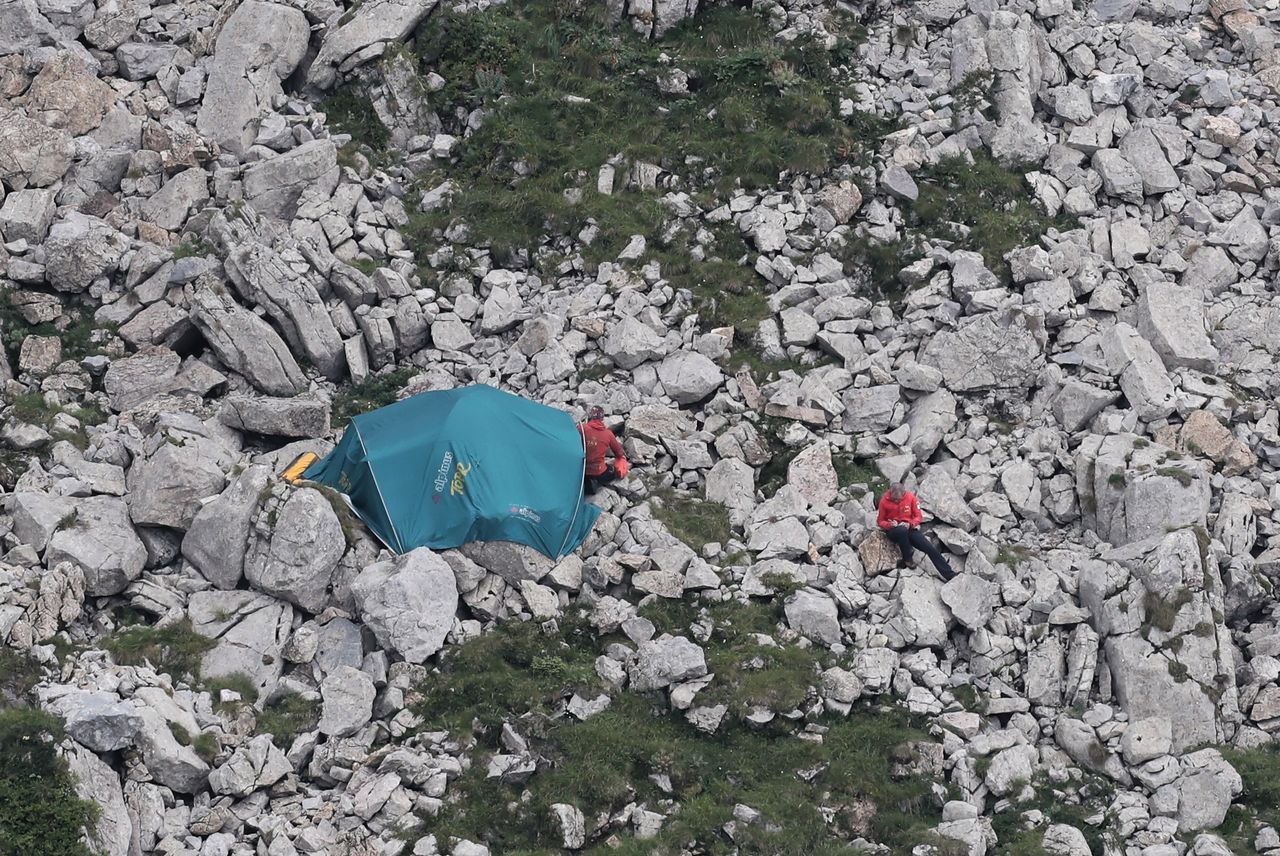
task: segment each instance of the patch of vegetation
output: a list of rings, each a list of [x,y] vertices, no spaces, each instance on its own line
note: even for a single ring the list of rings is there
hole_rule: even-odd
[[[693,495],[668,489],[658,492],[658,502],[652,503],[653,516],[665,525],[670,532],[695,550],[699,550],[708,543],[726,543],[732,534],[728,509],[719,503],[701,499]]]
[[[386,373],[370,376],[360,383],[342,387],[338,391],[333,400],[331,421],[334,428],[344,428],[353,416],[395,403],[397,394],[416,373],[415,369],[405,367]]]
[[[874,495],[878,495],[887,490],[889,485],[888,481],[880,472],[873,462],[867,460],[859,459],[849,453],[840,453],[833,456],[833,463],[840,487],[849,487],[855,485],[862,485]]]
[[[215,255],[215,250],[210,244],[202,239],[196,239],[188,236],[173,247],[172,256],[174,260],[192,257],[202,257]]]
[[[883,243],[862,235],[847,236],[844,243],[833,251],[832,255],[840,261],[846,273],[854,282],[860,292],[898,303],[904,299],[907,290],[899,275],[903,269],[923,257],[923,252],[918,235],[909,233],[900,239],[887,243]]]
[[[56,717],[38,710],[20,707],[0,708],[0,853],[36,856],[93,856],[80,839],[82,830],[95,824],[100,810],[93,802],[80,799],[74,791],[75,784],[66,762],[56,754],[55,747],[63,737],[62,724]]]
[[[1172,632],[1176,623],[1177,616],[1182,607],[1191,602],[1193,595],[1189,588],[1184,587],[1179,589],[1172,599],[1167,599],[1152,592],[1147,592],[1144,596],[1143,604],[1147,627],[1154,627],[1166,633]]]
[[[1184,468],[1179,466],[1169,466],[1157,468],[1156,475],[1172,478],[1179,482],[1182,487],[1188,487],[1194,482],[1194,475]]]
[[[359,83],[349,81],[340,86],[320,102],[319,109],[326,113],[328,124],[340,132],[351,135],[353,142],[376,151],[384,150],[390,141],[390,135],[386,127],[379,119],[374,109],[372,99]]]
[[[1109,485],[1117,489],[1123,489],[1127,483],[1126,475],[1122,472],[1114,472],[1108,476],[1107,480]]]
[[[309,485],[323,494],[328,501],[340,524],[346,542],[349,547],[353,547],[358,543],[360,527],[365,525],[355,513],[345,499],[342,494],[330,487],[316,483],[310,483]]]
[[[1219,750],[1240,775],[1244,788],[1218,832],[1226,837],[1236,853],[1255,853],[1252,845],[1258,828],[1263,824],[1280,829],[1280,750],[1274,744],[1248,750],[1222,746]]]
[[[1076,828],[1083,834],[1092,854],[1100,856],[1107,852],[1105,848],[1104,831],[1108,824],[1096,827],[1088,821],[1104,811],[1113,798],[1114,788],[1109,781],[1087,772],[1083,783],[1072,790],[1063,790],[1041,777],[1032,783],[1034,796],[1030,801],[1018,804],[992,817],[992,826],[999,840],[991,856],[1040,856],[1044,853],[1040,829],[1026,830],[1022,817],[1025,812],[1037,810],[1046,816],[1046,824],[1064,824]]]
[[[270,702],[256,714],[256,730],[260,733],[267,733],[273,735],[275,744],[286,750],[299,734],[313,730],[319,722],[320,710],[319,700],[310,700],[298,694],[288,694]]]
[[[520,717],[527,704],[521,699],[509,715],[517,729],[550,764],[525,783],[513,785],[486,777],[486,765],[481,758],[452,786],[450,800],[437,816],[424,818],[425,830],[443,838],[455,835],[485,842],[495,853],[559,853],[560,837],[549,808],[553,803],[570,803],[591,819],[635,801],[669,814],[657,838],[641,841],[624,836],[584,851],[630,854],[697,852],[710,854],[755,853],[853,854],[849,840],[860,835],[886,844],[901,853],[926,840],[939,812],[927,777],[902,767],[912,757],[905,744],[926,738],[899,713],[862,708],[847,718],[824,720],[821,741],[801,739],[782,732],[759,732],[731,717],[714,736],[698,733],[680,715],[642,695],[616,692],[608,709],[584,721]],[[739,824],[732,842],[722,830],[737,803],[753,807],[763,815],[758,823]],[[739,606],[747,626],[757,626],[756,610]],[[720,644],[708,641],[709,668],[722,675],[710,661]],[[468,647],[487,644],[484,637],[461,647],[463,658]],[[668,793],[654,779],[671,783]],[[428,729],[442,724],[427,718]]]
[[[1069,228],[1074,224],[1064,214],[1052,219],[1040,209],[1026,183],[1024,173],[1032,169],[1030,165],[1004,166],[984,150],[972,151],[972,164],[964,155],[947,158],[916,173],[919,198],[905,210],[908,227],[920,234],[952,241],[955,248],[982,253],[986,266],[1006,283],[1010,281],[1010,269],[1003,256],[1014,248],[1035,244],[1050,227]],[[955,228],[962,223],[967,229]]]
[[[1008,543],[1001,543],[993,564],[1003,564],[1011,568],[1017,568],[1031,557],[1031,550],[1023,545]]]
[[[963,116],[977,114],[990,119],[989,111],[993,101],[992,91],[993,75],[989,69],[974,69],[967,73],[951,91],[954,102],[953,115],[953,124],[958,130]]]
[[[469,732],[474,721],[483,727],[496,725],[506,719],[527,714],[548,715],[562,699],[578,690],[584,694],[599,690],[600,683],[593,668],[597,653],[594,637],[570,617],[561,619],[557,633],[546,633],[537,622],[512,622],[448,652],[435,672],[417,689],[423,700],[412,708],[430,727]]]
[[[189,618],[165,627],[140,624],[122,628],[104,639],[102,644],[118,664],[138,664],[149,662],[158,669],[176,677],[197,678],[202,656],[217,645],[215,641],[194,631]]]
[[[257,700],[258,694],[257,686],[249,675],[242,673],[234,673],[220,677],[203,681],[202,689],[210,693],[214,709],[220,712],[231,712],[237,707],[244,705],[251,705]],[[223,689],[234,691],[240,695],[240,702],[220,702],[220,694]]]
[[[709,180],[721,188],[774,185],[782,171],[823,172],[841,160],[861,161],[890,125],[871,115],[839,116],[840,78],[830,53],[809,42],[779,42],[763,17],[735,8],[711,8],[654,43],[606,22],[603,7],[540,0],[515,7],[508,5],[474,13],[448,11],[428,18],[417,33],[416,48],[424,70],[437,70],[448,83],[432,104],[492,110],[483,127],[457,145],[458,162],[445,175],[460,184],[451,209],[423,219],[420,226],[431,230],[461,216],[478,240],[500,247],[533,247],[545,233],[574,234],[590,222],[598,227],[601,254],[615,253],[632,234],[644,234],[654,244],[665,216],[655,192],[628,190],[603,195],[594,189],[599,168],[616,156],[622,157],[615,184],[623,185],[629,165],[648,162],[697,185]],[[663,95],[658,88],[659,53],[691,77],[687,96]]]
[[[2,647],[0,651],[0,703],[5,703],[26,697],[41,678],[41,668],[35,661],[7,647]]]
[[[0,340],[11,363],[16,366],[22,341],[32,335],[58,338],[61,342],[61,360],[66,361],[78,361],[88,356],[104,353],[106,343],[115,337],[117,326],[111,323],[96,321],[91,313],[75,309],[64,309],[61,320],[62,326],[52,321],[29,325],[12,301],[12,295],[6,292],[0,296]]]

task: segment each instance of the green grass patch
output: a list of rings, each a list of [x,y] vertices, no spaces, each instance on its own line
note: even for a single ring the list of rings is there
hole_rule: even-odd
[[[332,404],[332,425],[336,428],[344,428],[353,416],[391,404],[396,401],[396,395],[416,373],[415,369],[405,367],[381,374],[370,376],[360,383],[345,386],[338,389]]]
[[[1177,466],[1158,467],[1156,473],[1157,475],[1175,479],[1183,488],[1188,487],[1193,483],[1194,479],[1193,474],[1183,467]]]
[[[546,633],[538,623],[510,622],[445,654],[439,667],[418,689],[423,700],[413,707],[429,729],[442,728],[466,733],[476,721],[482,726],[493,726],[508,718],[528,714],[550,714],[561,700],[579,689],[585,693],[599,690],[600,684],[593,667],[597,652],[595,639],[569,615],[559,622],[559,633]]]
[[[732,534],[728,509],[720,503],[705,500],[693,495],[666,489],[658,493],[656,502],[652,503],[653,516],[665,525],[670,532],[695,550],[699,550],[708,543],[726,543]]]
[[[370,97],[361,85],[355,82],[347,82],[336,89],[319,103],[319,109],[326,113],[328,124],[342,133],[350,134],[354,143],[377,151],[385,150],[390,140],[390,133],[377,116]]]
[[[90,312],[77,309],[64,309],[61,328],[54,322],[45,322],[38,324],[28,324],[12,301],[12,296],[5,292],[0,298],[0,340],[12,365],[16,367],[22,341],[29,335],[55,337],[61,341],[61,360],[66,361],[78,361],[88,356],[105,353],[106,344],[115,337],[117,328],[116,324],[97,322]]]
[[[319,722],[320,714],[320,704],[318,700],[310,700],[298,694],[289,694],[272,701],[256,714],[256,730],[260,733],[267,733],[272,735],[277,746],[287,749],[299,734],[313,730]]]
[[[847,453],[838,453],[833,456],[833,463],[841,488],[862,485],[874,495],[879,495],[888,489],[888,482],[873,462],[859,458]]]
[[[1039,777],[1032,783],[1034,795],[1031,800],[1013,806],[992,816],[992,826],[999,841],[990,853],[994,856],[1042,856],[1045,852],[1042,845],[1042,827],[1027,831],[1022,819],[1024,813],[1033,810],[1041,811],[1046,819],[1045,824],[1064,824],[1076,828],[1083,834],[1092,854],[1102,856],[1106,852],[1105,829],[1110,825],[1106,822],[1097,827],[1087,821],[1105,813],[1114,796],[1114,787],[1108,780],[1091,773],[1086,773],[1083,782],[1078,785],[1068,785],[1066,790]]]
[[[0,649],[0,702],[11,701],[24,698],[40,680],[42,675],[41,667],[33,660],[7,647]]]
[[[475,238],[499,248],[534,247],[546,232],[571,236],[590,221],[599,226],[603,252],[616,251],[632,233],[655,238],[665,217],[656,193],[627,190],[605,196],[594,189],[597,170],[618,154],[628,163],[651,162],[695,186],[756,187],[775,184],[783,171],[824,172],[839,161],[863,161],[878,138],[891,129],[889,123],[863,113],[841,119],[837,109],[844,82],[832,61],[842,55],[803,41],[788,43],[777,40],[764,18],[736,7],[707,10],[654,43],[604,21],[604,7],[537,1],[515,7],[507,5],[475,13],[446,11],[426,18],[415,39],[422,68],[438,70],[448,85],[431,100],[440,113],[485,106],[493,111],[481,129],[458,143],[458,162],[437,176],[454,179],[462,191],[442,216],[423,218],[422,227],[435,229],[458,216],[470,225]],[[662,51],[691,76],[690,93],[679,98],[661,94],[656,83]],[[857,36],[850,21],[845,39]]]
[[[35,709],[13,707],[0,710],[0,853],[36,856],[92,856],[91,852],[80,840],[81,830],[95,823],[99,814],[98,806],[75,795],[73,776],[65,761],[57,756],[54,748],[63,737],[62,724],[56,717]]]
[[[257,686],[249,675],[242,673],[235,673],[204,681],[202,689],[210,693],[214,709],[220,712],[232,712],[241,705],[251,705],[257,700],[258,694]],[[220,702],[220,692],[225,689],[239,693],[241,702]]]
[[[192,679],[198,677],[201,657],[216,646],[216,642],[194,631],[189,618],[165,627],[137,625],[122,628],[104,639],[102,644],[118,664],[131,665],[149,662],[159,670],[180,678],[185,677]]]
[[[1015,569],[1028,560],[1033,553],[1030,549],[1022,545],[1010,543],[1002,543],[999,548],[993,564],[1002,564]]]
[[[1021,164],[1005,167],[984,150],[972,151],[973,164],[962,156],[947,158],[916,173],[919,197],[913,204],[904,207],[908,227],[919,234],[953,241],[956,249],[981,252],[987,266],[1007,284],[1010,280],[1010,269],[1003,255],[1016,248],[1038,243],[1040,237],[1051,227],[1070,228],[1075,224],[1065,215],[1051,219],[1036,203],[1023,175],[1034,166]],[[968,232],[955,228],[955,224],[966,224]]]
[[[1147,628],[1155,628],[1167,633],[1171,632],[1174,628],[1177,620],[1177,616],[1181,608],[1192,601],[1193,595],[1189,588],[1183,587],[1171,598],[1166,598],[1152,592],[1147,592],[1144,596],[1143,603],[1146,619],[1145,624]]]
[[[867,837],[902,852],[926,840],[939,815],[928,778],[903,766],[913,757],[906,744],[927,739],[900,711],[860,708],[847,719],[823,719],[822,742],[800,739],[786,725],[756,730],[731,714],[715,735],[700,734],[656,697],[615,691],[609,709],[580,723],[570,718],[550,718],[546,700],[567,694],[574,673],[594,658],[594,648],[581,649],[572,634],[539,637],[537,628],[505,626],[455,649],[423,691],[422,713],[441,698],[467,699],[462,709],[427,717],[424,727],[430,730],[477,711],[477,702],[493,707],[493,721],[510,720],[549,764],[521,785],[488,778],[484,749],[498,749],[496,728],[484,733],[472,765],[451,787],[449,800],[437,817],[425,817],[425,832],[482,841],[496,853],[558,853],[559,837],[549,807],[556,802],[574,804],[590,819],[634,801],[669,814],[658,838],[641,842],[621,833],[612,844],[593,843],[585,852],[639,854],[687,852],[853,854],[852,838]],[[704,646],[715,681],[698,695],[698,704],[724,703],[745,712],[753,702],[781,710],[800,702],[814,680],[815,655],[792,647],[769,649],[750,637],[775,630],[778,607],[772,604],[717,603],[700,610],[687,602],[658,603],[641,610],[664,632],[683,633],[692,620],[712,621],[714,630]],[[738,802],[762,812],[762,823],[739,826],[735,843],[721,832]],[[553,677],[534,665],[545,655],[566,663]],[[650,776],[667,777],[672,793],[664,793]],[[514,641],[518,654],[516,664],[505,651]],[[580,650],[578,660],[560,645]]]

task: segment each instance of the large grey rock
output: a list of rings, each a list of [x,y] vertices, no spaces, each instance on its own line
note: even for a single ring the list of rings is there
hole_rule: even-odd
[[[1083,428],[1100,412],[1118,399],[1119,394],[1070,377],[1051,401],[1051,405],[1054,417],[1065,431],[1074,432]]]
[[[1137,328],[1160,356],[1168,369],[1184,367],[1212,373],[1216,370],[1219,355],[1206,334],[1204,305],[1202,293],[1185,287],[1163,282],[1149,283],[1137,304],[1138,317]]]
[[[370,0],[370,2],[352,8],[340,19],[337,26],[325,30],[318,53],[307,70],[307,84],[321,90],[329,90],[338,82],[340,73],[347,73],[363,63],[382,55],[387,46],[399,44],[406,39],[422,19],[436,7],[438,0]]]
[[[8,187],[14,189],[49,186],[64,176],[69,168],[75,151],[71,136],[66,132],[48,127],[16,111],[0,110],[0,180]],[[11,0],[0,8],[16,6]]]
[[[552,560],[535,549],[526,545],[507,541],[474,541],[463,545],[461,549],[462,554],[483,569],[500,577],[515,586],[524,581],[538,582],[555,566]]]
[[[929,460],[945,436],[957,424],[956,397],[947,389],[936,389],[914,401],[907,415],[906,422],[910,429],[909,450],[916,460],[923,461]]]
[[[842,634],[836,602],[825,593],[806,588],[796,592],[785,604],[784,611],[788,624],[798,633],[812,640],[828,646],[835,645],[841,641]]]
[[[299,198],[305,189],[327,196],[336,188],[339,177],[336,146],[329,139],[317,139],[303,144],[283,154],[256,162],[244,172],[244,190],[246,202],[262,215],[283,220],[290,220],[296,212]]]
[[[306,389],[307,381],[288,347],[270,325],[235,302],[221,285],[202,281],[192,292],[191,319],[202,334],[211,349],[225,365],[243,376],[259,390],[269,395],[290,396]]]
[[[1139,126],[1132,129],[1120,142],[1119,151],[1140,176],[1145,194],[1149,195],[1164,193],[1178,189],[1181,185],[1181,181],[1171,165],[1159,140],[1153,131],[1146,127]]]
[[[318,730],[323,734],[333,737],[342,737],[357,733],[372,717],[374,700],[376,693],[372,679],[364,672],[348,666],[340,666],[326,676],[321,685],[322,707]]]
[[[241,579],[250,530],[260,502],[260,496],[269,485],[272,475],[264,466],[252,465],[243,470],[218,497],[204,504],[197,512],[183,537],[181,552],[200,574],[220,589],[234,589]]]
[[[86,837],[93,853],[103,856],[129,856],[133,829],[129,812],[126,806],[119,776],[114,769],[91,751],[73,743],[66,747],[65,755],[77,797],[95,805],[98,810],[96,821],[86,831]]]
[[[257,0],[248,0],[239,5],[225,22],[214,45],[213,60],[195,127],[199,132],[234,154],[243,155],[256,139],[260,118],[271,109],[274,98],[284,95],[281,81],[289,76],[302,60],[306,52],[310,31],[306,16],[296,7]]]
[[[156,346],[146,346],[130,356],[112,361],[103,378],[103,389],[107,393],[112,409],[121,412],[132,409],[149,401],[158,395],[174,391],[179,387],[178,374],[181,367],[181,357],[175,352],[166,347]]]
[[[646,641],[639,645],[637,661],[628,669],[632,689],[638,691],[662,689],[677,683],[707,675],[707,669],[703,649],[684,637],[673,637],[665,634],[658,639]]]
[[[1159,757],[1169,754],[1172,748],[1172,726],[1170,720],[1164,717],[1151,717],[1130,723],[1121,738],[1121,748],[1125,763],[1131,766],[1136,766]]]
[[[284,666],[282,651],[290,632],[294,611],[289,605],[266,595],[242,590],[227,591],[205,591],[193,593],[188,602],[188,615],[196,632],[216,641],[216,645],[202,656],[200,676],[207,680],[236,675],[246,675],[257,691],[259,700],[264,703],[278,683]]]
[[[87,594],[94,596],[106,596],[120,593],[134,580],[140,576],[147,559],[146,548],[130,523],[129,512],[123,500],[109,496],[96,496],[76,500],[73,521],[57,530],[50,538],[44,561],[51,567],[66,560],[84,570]]]
[[[1092,856],[1092,851],[1086,838],[1080,830],[1070,825],[1058,823],[1049,825],[1045,828],[1042,838],[1042,845],[1048,856]]]
[[[999,589],[992,583],[972,573],[964,573],[958,575],[943,585],[940,591],[940,597],[957,621],[971,630],[978,630],[986,627],[999,603]]]
[[[1075,479],[1085,526],[1092,529],[1104,540],[1115,545],[1123,545],[1165,533],[1170,528],[1205,524],[1209,506],[1210,490],[1208,477],[1198,460],[1169,458],[1173,451],[1158,444],[1151,444],[1133,435],[1092,435],[1085,438],[1077,451]]]
[[[73,211],[66,215],[51,227],[44,244],[46,253],[45,274],[50,285],[59,291],[70,292],[83,292],[98,278],[113,273],[130,244],[126,237],[100,219]],[[0,135],[5,124],[0,119]]]
[[[1118,323],[1102,334],[1101,345],[1109,370],[1119,377],[1121,389],[1140,418],[1146,421],[1161,419],[1169,415],[1175,407],[1173,385],[1157,352],[1137,330],[1125,323]]]
[[[319,613],[329,602],[329,586],[334,572],[347,547],[341,524],[328,498],[318,490],[308,487],[293,490],[279,509],[259,518],[256,528],[257,538],[252,541],[244,562],[244,575],[253,587],[295,604],[312,613]]]
[[[755,469],[740,458],[721,458],[707,473],[705,487],[705,497],[707,501],[720,503],[730,508],[750,509],[755,504]]]
[[[3,205],[0,209],[0,232],[6,241],[25,240],[32,244],[42,243],[53,220],[56,207],[55,202],[55,193],[53,189],[29,189],[9,193],[4,199]]]
[[[830,446],[824,442],[818,442],[800,452],[787,466],[787,484],[793,487],[812,505],[827,505],[835,499],[839,489],[839,481],[833,464]]]
[[[329,433],[330,404],[326,399],[309,395],[287,398],[262,397],[233,394],[224,399],[218,418],[222,423],[238,430],[267,436],[293,438],[321,438]]]
[[[0,56],[20,53],[26,49],[39,47],[53,42],[57,33],[53,24],[44,16],[35,0],[8,0],[0,5]]]
[[[171,727],[185,730],[190,739],[195,738],[198,727],[190,714],[171,710],[177,706],[170,702],[166,705],[145,690],[162,691],[157,688],[145,688],[134,696],[139,700],[139,714],[142,720],[142,727],[137,742],[144,763],[154,781],[179,793],[188,794],[198,793],[206,786],[209,768],[190,745],[184,745],[177,740]]]
[[[1035,747],[1025,744],[1021,744],[1002,750],[993,756],[985,774],[985,782],[994,794],[1003,795],[1012,791],[1015,787],[1029,783],[1032,779],[1037,766],[1038,754]]]
[[[601,343],[602,351],[620,368],[631,370],[649,360],[660,358],[667,351],[663,341],[649,326],[628,315],[611,327]]]
[[[126,42],[116,48],[115,55],[121,76],[130,81],[142,81],[156,77],[168,67],[182,60],[189,63],[192,58],[190,53],[177,45],[149,42]]]
[[[1183,287],[1201,292],[1207,296],[1212,296],[1222,293],[1239,279],[1239,271],[1224,249],[1211,245],[1201,245],[1187,260],[1187,267],[1182,273],[1180,283]]]
[[[209,198],[208,177],[204,169],[197,167],[192,167],[168,179],[160,190],[145,201],[142,206],[142,214],[145,219],[163,229],[171,231],[179,230],[194,211]]]
[[[227,274],[245,300],[264,309],[283,333],[293,351],[303,356],[331,380],[342,379],[346,368],[345,357],[342,340],[314,282],[291,267],[279,253],[261,243],[247,242],[236,247],[228,253],[224,263]]]
[[[1144,197],[1144,184],[1142,175],[1118,149],[1102,149],[1093,153],[1092,166],[1102,179],[1104,190],[1110,195],[1128,202],[1141,203]]]
[[[183,434],[179,440],[167,436],[148,457],[135,459],[127,474],[127,498],[130,516],[136,525],[160,526],[184,530],[190,525],[200,507],[201,500],[218,495],[227,484],[226,471],[231,463],[231,454],[214,440]]]
[[[235,797],[245,797],[257,789],[271,786],[293,771],[293,766],[281,750],[274,745],[272,735],[260,733],[243,746],[236,749],[228,759],[209,774],[209,789],[215,794],[225,794]]]
[[[942,467],[931,467],[926,473],[916,492],[922,509],[932,515],[959,528],[970,531],[978,526],[978,516],[969,506],[950,475]]]
[[[11,497],[12,531],[18,542],[29,546],[39,553],[43,553],[54,535],[74,513],[73,500],[58,495],[20,489]]]
[[[679,404],[692,404],[703,400],[716,391],[724,381],[724,375],[716,364],[700,353],[686,351],[682,351],[664,358],[658,368],[658,376],[668,396]]]
[[[1179,832],[1184,833],[1216,829],[1221,826],[1234,798],[1243,791],[1243,783],[1239,774],[1217,749],[1205,748],[1182,757],[1182,776],[1171,786],[1177,791],[1177,815]]]
[[[418,548],[393,560],[373,564],[364,569],[350,585],[360,618],[372,631],[382,646],[398,653],[408,662],[421,663],[439,651],[453,623],[458,601],[456,577],[448,562],[427,548]]]
[[[75,690],[59,696],[46,706],[63,719],[66,733],[79,743],[95,752],[104,753],[123,749],[133,744],[142,727],[142,721],[135,706],[122,700],[115,693]]]
[[[889,626],[906,644],[922,647],[940,648],[946,643],[948,627],[951,620],[950,612],[941,599],[939,581],[917,576],[909,576],[901,581],[899,594]]]
[[[946,331],[935,334],[924,348],[920,361],[941,370],[947,388],[954,392],[996,388],[1020,388],[1029,386],[1034,380],[1043,362],[1042,350],[1034,335],[1020,322],[1001,327],[988,313],[966,323],[956,331]]]
[[[897,383],[852,389],[845,393],[843,400],[844,407],[843,428],[846,433],[860,433],[865,432],[878,433],[886,431],[893,422],[893,417],[901,398],[901,389]]]

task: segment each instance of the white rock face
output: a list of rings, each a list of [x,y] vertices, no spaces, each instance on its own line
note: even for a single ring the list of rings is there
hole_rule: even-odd
[[[319,613],[329,600],[328,591],[332,575],[347,546],[342,527],[328,499],[316,489],[303,487],[291,493],[276,513],[268,512],[264,521],[260,516],[257,526],[259,530],[245,557],[244,572],[249,583],[259,590],[284,599],[312,613]]]
[[[381,645],[400,654],[408,662],[421,663],[441,649],[453,622],[458,603],[458,592],[454,572],[440,556],[426,548],[419,548],[393,560],[370,565],[352,582],[351,589],[360,617],[373,632]]]
[[[366,673],[349,666],[340,666],[324,678],[320,688],[322,703],[321,717],[317,727],[322,734],[337,737],[344,737],[355,733],[371,720],[375,691],[373,681]]]
[[[707,672],[704,652],[700,647],[686,638],[665,636],[642,643],[638,650],[638,659],[629,671],[632,690],[640,691],[662,689],[679,682],[704,676]]]

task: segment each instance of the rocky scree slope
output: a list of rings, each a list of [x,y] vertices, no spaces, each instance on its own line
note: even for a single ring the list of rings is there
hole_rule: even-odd
[[[55,802],[86,824],[86,851],[109,854],[473,853],[604,849],[647,852],[865,852],[1210,854],[1278,851],[1273,734],[1280,725],[1276,394],[1280,57],[1275,3],[1112,0],[826,5],[797,0],[735,11],[682,2],[584,4],[524,30],[536,11],[412,0],[150,4],[11,0],[0,5],[0,273],[3,289],[0,634],[6,644],[4,753],[19,710],[23,733],[59,737]],[[325,451],[349,414],[403,394],[487,382],[575,412],[596,401],[627,423],[627,447],[641,474],[600,497],[606,513],[579,554],[554,564],[504,544],[388,556],[331,495],[274,477],[301,450]],[[893,568],[894,551],[873,529],[873,492],[888,479],[913,483],[961,575],[950,583]],[[610,120],[625,87],[676,137],[539,148],[524,131],[578,107]],[[532,55],[564,58],[559,96],[538,89]],[[0,804],[27,780],[0,763]],[[700,100],[748,80],[740,100]]]

